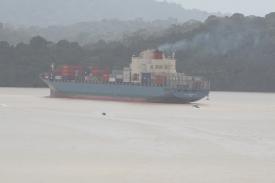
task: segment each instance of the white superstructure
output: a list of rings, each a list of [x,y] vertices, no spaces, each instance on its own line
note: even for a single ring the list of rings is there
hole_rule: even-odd
[[[132,58],[132,62],[130,66],[131,72],[131,77],[133,82],[140,82],[142,78],[142,73],[163,74],[175,74],[177,73],[176,68],[176,61],[174,57],[166,57],[164,53],[160,51],[154,50],[147,50],[143,52],[138,56],[133,56]]]

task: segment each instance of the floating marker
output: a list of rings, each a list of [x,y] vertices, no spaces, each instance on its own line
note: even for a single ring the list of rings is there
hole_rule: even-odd
[[[195,108],[200,108],[200,106],[196,104],[192,106]]]

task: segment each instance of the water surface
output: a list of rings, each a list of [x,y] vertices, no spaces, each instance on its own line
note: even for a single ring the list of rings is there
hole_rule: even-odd
[[[198,103],[200,109],[191,105],[110,102],[106,101],[94,101],[46,98],[49,94],[48,89],[30,89],[0,88],[0,182],[11,183],[23,182],[30,183],[44,182],[59,183],[91,182],[104,183],[141,183],[180,183],[184,182],[193,183],[260,183],[270,183],[275,181],[275,94],[253,93],[226,93],[220,92],[212,93],[210,101],[203,100]],[[101,114],[106,112],[106,116]]]

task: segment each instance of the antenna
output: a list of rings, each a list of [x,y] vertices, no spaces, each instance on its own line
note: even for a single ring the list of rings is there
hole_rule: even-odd
[[[175,54],[177,53],[173,52],[172,54],[172,58],[175,59]]]
[[[52,74],[55,72],[55,66],[56,60],[53,55],[52,57],[51,55],[52,62],[51,66],[51,70]]]
[[[54,75],[55,65],[53,62],[51,65],[51,66],[50,80],[53,80],[54,79]]]
[[[52,74],[54,72],[55,68],[55,64],[53,63],[51,64],[51,68]]]

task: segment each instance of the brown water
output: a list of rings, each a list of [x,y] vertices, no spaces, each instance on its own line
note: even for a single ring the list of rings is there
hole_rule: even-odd
[[[185,182],[190,183],[271,183],[275,181],[275,94],[251,93],[212,93],[210,101],[203,100],[199,102],[200,108],[196,108],[191,105],[155,104],[143,103],[129,103],[59,99],[52,99],[45,97],[50,92],[46,89],[30,89],[0,88],[0,182],[7,183],[45,183],[89,183],[93,182],[100,183],[181,183]],[[107,115],[103,116],[104,111]]]

